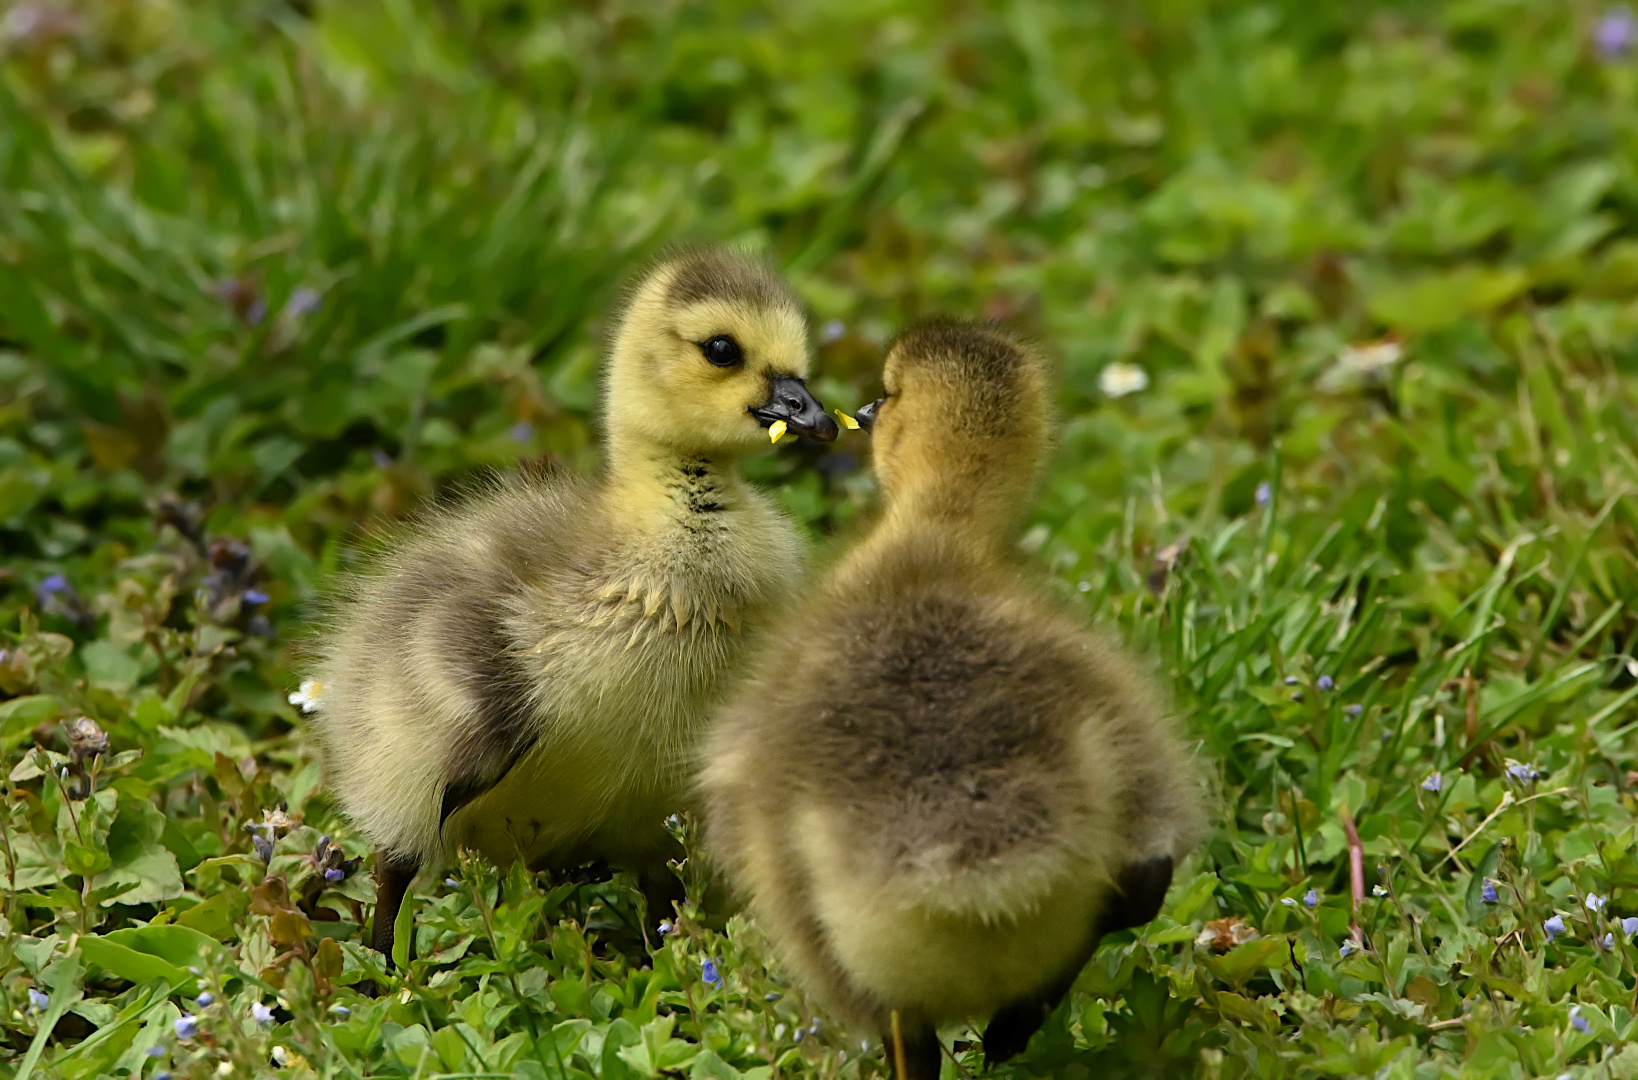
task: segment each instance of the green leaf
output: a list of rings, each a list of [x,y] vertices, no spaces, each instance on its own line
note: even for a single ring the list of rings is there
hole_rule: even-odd
[[[63,702],[51,695],[40,694],[20,697],[0,703],[0,752],[4,752],[28,740],[37,726],[54,720],[64,713]]]
[[[177,915],[173,923],[202,932],[219,941],[229,941],[236,937],[249,907],[249,896],[241,889],[227,889]]]

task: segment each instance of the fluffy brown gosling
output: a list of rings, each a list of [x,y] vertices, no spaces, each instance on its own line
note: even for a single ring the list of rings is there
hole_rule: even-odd
[[[662,819],[684,807],[699,738],[754,632],[788,607],[802,574],[805,548],[793,523],[740,477],[736,459],[767,441],[775,423],[823,441],[835,438],[836,426],[804,386],[810,356],[803,309],[784,281],[758,261],[723,250],[701,249],[664,257],[639,279],[627,297],[604,373],[605,469],[591,482],[560,472],[500,480],[455,508],[436,511],[393,542],[374,568],[351,582],[329,618],[313,671],[312,716],[330,785],[345,812],[378,848],[374,946],[391,958],[395,916],[418,870],[445,863],[463,845],[504,866],[517,858],[536,869],[569,868],[594,859],[635,870],[653,911],[667,911],[677,888],[666,862],[678,853]]]
[[[1053,421],[1047,366],[1033,350],[992,327],[935,323],[910,330],[891,348],[883,374],[888,395],[858,417],[871,429],[884,510],[871,532],[843,558],[799,614],[783,625],[707,740],[704,784],[708,844],[801,985],[843,1020],[883,1036],[890,1061],[901,1057],[905,1080],[938,1077],[941,1025],[985,1021],[984,1053],[991,1064],[1015,1056],[1060,1002],[1104,933],[1152,920],[1197,826],[1197,793],[1184,747],[1139,665],[1046,600],[1011,555]]]

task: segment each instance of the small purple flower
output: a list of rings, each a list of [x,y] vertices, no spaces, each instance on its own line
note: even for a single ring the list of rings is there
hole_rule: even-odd
[[[668,920],[662,920],[657,927],[657,931],[662,937],[671,934],[674,930],[674,924]]]
[[[527,443],[533,438],[534,430],[531,424],[526,421],[520,421],[509,428],[509,436],[514,442]]]
[[[1284,906],[1293,907],[1293,908],[1297,906],[1297,902],[1295,899],[1288,897],[1282,897],[1279,902]]]
[[[1588,894],[1584,902],[1586,909],[1595,913],[1601,911],[1607,903],[1607,898],[1599,896],[1596,894]]]
[[[1571,1026],[1577,1031],[1583,1034],[1590,1033],[1591,1029],[1590,1023],[1585,1017],[1581,1015],[1579,1005],[1571,1008],[1570,1020]]]
[[[349,1007],[339,1004],[335,1004],[330,1007],[329,1012],[333,1015],[341,1019],[346,1019],[350,1017],[351,1012]]]
[[[31,1008],[35,1011],[39,1012],[43,1012],[49,1003],[49,999],[48,995],[33,987],[30,987],[27,992]]]
[[[259,1001],[251,1005],[251,1016],[254,1022],[260,1026],[267,1026],[272,1024],[274,1017],[271,1007]]]
[[[1606,950],[1613,950],[1615,942],[1613,933],[1607,933],[1601,941],[1602,947]]]
[[[292,292],[286,303],[284,311],[285,316],[289,318],[296,318],[315,310],[320,306],[321,296],[317,291],[309,287],[303,286],[296,289]]]
[[[1598,19],[1592,30],[1592,40],[1596,50],[1603,60],[1612,61],[1624,58],[1638,41],[1638,22],[1630,8],[1623,5],[1608,12]]]
[[[1623,934],[1630,938],[1636,933],[1638,933],[1638,917],[1628,917],[1621,919],[1620,923]]]
[[[266,604],[270,601],[270,596],[264,591],[254,588],[250,588],[243,591],[240,598],[245,605],[258,606]]]
[[[251,837],[254,850],[264,863],[270,862],[274,852],[274,846],[272,841],[258,834]]]
[[[1481,895],[1482,902],[1489,904],[1493,904],[1498,902],[1498,895],[1495,882],[1489,879],[1485,879],[1482,886]]]
[[[64,574],[59,573],[48,576],[36,587],[36,594],[42,603],[49,597],[55,596],[59,593],[71,591],[71,588]]]
[[[768,1002],[774,1002],[779,1000],[781,995],[776,992],[770,992],[764,995],[764,1000]]]
[[[846,326],[841,320],[832,319],[824,323],[820,331],[820,338],[823,343],[830,343],[840,339],[846,334]]]
[[[327,882],[331,884],[337,884],[344,880],[347,876],[345,870],[338,868],[331,868],[324,871],[324,877]]]
[[[719,971],[713,960],[707,959],[702,962],[702,979],[708,986],[720,986],[722,981]]]
[[[1297,685],[1300,681],[1298,677],[1294,675],[1287,675],[1283,681],[1284,685],[1291,686]]]
[[[1321,896],[1316,889],[1311,888],[1303,897],[1303,902],[1305,906],[1311,909],[1317,907],[1321,900]]]
[[[1257,506],[1261,507],[1265,507],[1272,501],[1272,492],[1270,484],[1266,481],[1262,481],[1256,486],[1254,498]]]
[[[166,1052],[164,1046],[157,1043],[148,1047],[144,1053],[147,1057],[155,1059],[163,1057]]]
[[[1339,950],[1341,957],[1345,958],[1358,951],[1359,947],[1351,938],[1344,940],[1341,944]]]
[[[1555,915],[1544,922],[1543,927],[1549,942],[1566,932],[1566,926],[1561,916]]]
[[[1421,784],[1422,790],[1432,793],[1437,793],[1441,791],[1443,782],[1441,772],[1435,771],[1427,776]]]
[[[1334,687],[1334,682],[1331,676],[1327,675],[1320,675],[1316,683],[1317,688],[1323,692],[1329,691]]]
[[[197,1019],[192,1014],[184,1014],[173,1022],[173,1027],[176,1035],[179,1039],[188,1040],[194,1038],[198,1031]]]
[[[203,991],[195,1000],[196,1004],[201,1007],[207,1007],[214,1003],[215,999],[214,994],[209,991]]]
[[[1520,784],[1526,784],[1536,781],[1542,774],[1532,765],[1512,761],[1505,770],[1508,775]]]
[[[1344,708],[1345,714],[1352,718],[1356,718],[1363,713],[1363,704],[1350,704]]]
[[[458,880],[452,877],[447,877],[444,881],[445,886],[452,888],[458,888],[460,884]]]

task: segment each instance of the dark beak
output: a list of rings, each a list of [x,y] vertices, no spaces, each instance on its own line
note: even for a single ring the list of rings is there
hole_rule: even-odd
[[[769,427],[777,421],[784,421],[790,430],[822,442],[834,441],[838,434],[837,424],[810,393],[801,379],[790,376],[778,376],[770,379],[770,396],[766,404],[748,410],[763,427]]]
[[[885,398],[876,400],[859,409],[854,415],[861,428],[867,432],[871,431],[875,422],[878,410]]]

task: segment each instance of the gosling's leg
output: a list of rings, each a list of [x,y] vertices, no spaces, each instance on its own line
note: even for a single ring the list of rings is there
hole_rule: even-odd
[[[647,864],[638,870],[638,885],[645,902],[647,923],[644,929],[645,937],[652,932],[661,920],[675,920],[677,904],[686,898],[682,883],[666,864]]]
[[[909,1023],[895,1024],[895,1030],[891,1030],[882,1037],[887,1057],[898,1080],[938,1080],[942,1066],[941,1046],[934,1026]]]
[[[371,939],[372,948],[384,954],[386,970],[393,970],[394,929],[403,900],[419,869],[419,861],[413,857],[395,856],[385,851],[377,851],[375,866],[377,896]],[[362,991],[373,997],[375,988],[372,982],[359,985]],[[413,935],[409,944],[413,951]]]
[[[1024,1051],[1033,1035],[1042,1027],[1069,992],[1090,954],[1090,949],[1059,981],[1044,988],[1038,995],[1008,1004],[995,1014],[985,1029],[983,1039],[986,1069],[1007,1060]],[[1140,926],[1151,921],[1158,915],[1173,876],[1173,859],[1169,856],[1162,856],[1125,866],[1115,880],[1116,890],[1098,921],[1092,946],[1108,932]]]

